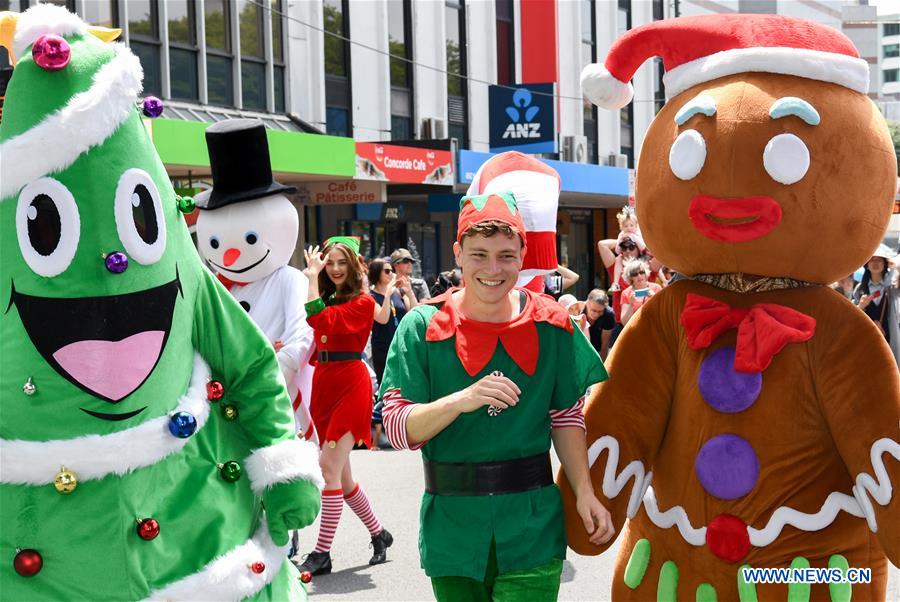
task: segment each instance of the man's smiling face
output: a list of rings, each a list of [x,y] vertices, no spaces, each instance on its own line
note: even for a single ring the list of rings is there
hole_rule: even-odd
[[[500,231],[489,238],[479,234],[464,237],[461,243],[454,243],[454,252],[457,264],[461,269],[467,294],[473,294],[479,302],[488,305],[500,303],[515,286],[523,261],[522,242],[519,236],[508,237]]]
[[[892,148],[875,107],[867,97],[840,86],[797,77],[760,73],[743,73],[696,86],[671,99],[654,120],[642,147],[636,183],[637,212],[647,244],[662,262],[686,274],[736,272],[793,278],[828,283],[853,270],[878,243],[885,226],[894,178]]]

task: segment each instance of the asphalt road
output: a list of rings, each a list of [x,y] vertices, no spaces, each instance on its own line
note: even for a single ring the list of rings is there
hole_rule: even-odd
[[[333,569],[332,574],[315,577],[309,589],[312,602],[332,600],[420,601],[433,599],[430,583],[419,563],[417,544],[418,532],[418,511],[423,482],[420,453],[405,451],[360,451],[352,452],[351,459],[355,477],[365,488],[382,523],[394,535],[394,544],[388,551],[388,562],[374,567],[368,565],[371,552],[368,532],[345,504],[332,551]],[[559,599],[565,601],[609,601],[614,560],[618,547],[618,541],[605,553],[596,557],[579,556],[570,551],[564,567]],[[313,549],[318,531],[318,522],[300,533],[300,555]],[[900,602],[900,571],[892,566],[887,599]],[[557,464],[554,455],[554,470]]]

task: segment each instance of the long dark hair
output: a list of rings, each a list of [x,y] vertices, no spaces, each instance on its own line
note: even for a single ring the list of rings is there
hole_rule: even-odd
[[[334,304],[340,304],[349,301],[363,293],[363,276],[365,272],[365,268],[359,256],[344,243],[335,243],[323,249],[323,255],[327,256],[333,249],[338,249],[344,256],[348,263],[348,271],[346,279],[339,290],[329,276],[325,267],[318,275],[318,284],[321,298],[326,302],[334,295]]]
[[[861,281],[854,291],[854,297],[858,299],[862,294],[870,294],[869,285],[871,278],[871,273],[868,267],[868,263],[867,261]],[[882,279],[882,283],[886,286],[890,285],[889,275],[888,273],[889,265],[888,260],[882,257],[876,257],[883,262]]]

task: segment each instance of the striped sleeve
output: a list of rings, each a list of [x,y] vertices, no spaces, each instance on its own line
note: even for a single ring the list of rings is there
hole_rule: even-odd
[[[585,397],[581,396],[571,407],[560,410],[550,409],[551,429],[570,427],[578,427],[586,431],[585,421],[583,411],[585,401]]]
[[[407,449],[415,451],[424,446],[427,440],[414,445],[410,445],[407,438],[406,422],[409,415],[416,405],[415,403],[403,398],[399,388],[386,389],[382,397],[383,402],[382,415],[384,431],[391,445],[396,449]]]

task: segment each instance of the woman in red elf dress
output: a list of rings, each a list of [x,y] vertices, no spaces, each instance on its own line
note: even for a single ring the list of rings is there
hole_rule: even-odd
[[[373,298],[364,291],[363,281],[365,269],[359,257],[359,238],[338,236],[327,240],[321,253],[318,246],[305,251],[307,266],[303,273],[309,278],[308,300],[306,306],[307,320],[314,330],[314,339],[317,350],[317,364],[313,379],[310,411],[322,445],[320,463],[325,481],[323,493],[319,536],[314,550],[307,555],[301,569],[316,575],[330,573],[332,569],[330,549],[345,501],[370,531],[374,553],[368,564],[380,564],[386,561],[386,550],[393,542],[391,534],[381,526],[362,487],[353,480],[349,458],[350,452],[357,441],[371,446],[371,424],[373,393],[369,372],[361,357],[368,339],[376,308]]]

